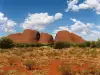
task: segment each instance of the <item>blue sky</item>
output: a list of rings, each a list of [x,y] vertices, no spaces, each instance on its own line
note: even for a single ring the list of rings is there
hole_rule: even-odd
[[[71,32],[73,32],[79,35],[85,39],[88,40],[97,40],[95,39],[100,38],[100,18],[100,0],[93,0],[91,3],[91,0],[56,0],[0,0],[0,36],[7,36],[9,34],[19,32],[23,32],[24,29],[33,29],[37,30],[41,32],[48,32],[54,36],[55,36],[56,33],[61,30],[67,30]]]

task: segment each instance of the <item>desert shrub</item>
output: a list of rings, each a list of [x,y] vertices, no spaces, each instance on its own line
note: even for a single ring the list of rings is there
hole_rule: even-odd
[[[86,47],[85,43],[81,43],[77,45],[79,46],[77,47]]]
[[[40,47],[44,45],[40,43],[36,43],[35,45],[36,47]]]
[[[17,56],[13,56],[8,58],[8,62],[10,66],[14,66],[18,64],[20,64],[18,63],[22,61],[21,57]]]
[[[84,41],[85,47],[90,47],[91,43],[92,42],[87,41],[85,43]]]
[[[3,49],[12,48],[14,46],[14,42],[10,39],[6,37],[2,37],[1,39],[0,37],[0,48]]]
[[[96,42],[96,47],[99,48],[100,48],[100,40],[99,38]]]
[[[96,64],[91,64],[90,62],[90,64],[86,69],[82,70],[80,69],[81,70],[77,70],[78,66],[77,68],[72,68],[72,65],[71,67],[72,64],[62,64],[59,68],[59,69],[62,73],[62,75],[100,75],[100,69],[98,69]],[[75,69],[76,69],[76,70],[75,71]]]
[[[24,64],[28,70],[32,70],[34,65],[36,65],[36,62],[33,60],[26,60],[25,59]]]
[[[15,44],[15,47],[21,47],[19,48],[28,47],[39,47],[44,46],[42,44],[38,43],[19,43]]]
[[[25,46],[21,43],[17,43],[16,45],[15,43],[15,47],[23,47]]]
[[[50,47],[54,47],[54,43],[50,44],[47,45]]]
[[[91,42],[88,41],[78,44],[78,47],[90,47],[91,46]]]
[[[75,75],[75,74],[72,70],[70,65],[68,64],[62,64],[59,68],[59,69],[62,73],[62,75]]]
[[[96,42],[94,41],[92,41],[90,46],[91,48],[95,48],[96,46]]]
[[[70,46],[73,47],[78,47],[78,43],[70,43]]]
[[[70,43],[66,42],[56,42],[54,45],[55,50],[56,49],[69,48],[70,47]]]
[[[50,43],[52,44],[42,44],[42,46],[44,46],[53,47],[54,45],[54,43]]]
[[[14,46],[17,47],[32,47],[33,45],[34,44],[22,43],[18,43]]]

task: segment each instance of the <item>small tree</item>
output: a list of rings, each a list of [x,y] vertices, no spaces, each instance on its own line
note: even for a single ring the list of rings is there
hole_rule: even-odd
[[[0,37],[0,48],[3,49],[12,48],[14,46],[14,42],[10,39],[6,37],[2,37],[1,39]]]
[[[84,42],[84,43],[86,47],[90,47],[91,43],[90,41],[88,41]]]
[[[79,43],[78,46],[80,47],[90,47],[91,46],[91,42],[87,41],[86,41],[82,43]]]
[[[89,47],[94,48],[96,47],[96,43],[97,42],[93,41],[91,42],[91,46]]]
[[[55,50],[56,49],[69,48],[70,47],[70,43],[66,42],[56,42],[54,45]]]

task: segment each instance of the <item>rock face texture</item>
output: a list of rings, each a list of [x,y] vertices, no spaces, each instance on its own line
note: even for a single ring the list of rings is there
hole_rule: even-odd
[[[38,41],[40,37],[40,33],[38,31],[34,30],[26,29],[26,31],[25,29],[23,33],[19,33],[8,35],[7,37],[13,40],[14,42],[19,43],[33,43],[38,42]]]
[[[22,38],[23,40],[22,33],[17,33],[15,34],[11,34],[7,36],[7,37],[11,39],[15,42],[18,43],[23,42]]]
[[[64,31],[59,31],[56,35],[55,40],[53,40],[53,36],[47,33],[39,33],[38,31],[34,30],[26,29],[26,31],[25,29],[23,33],[21,33],[11,34],[7,36],[7,37],[11,39],[16,43],[34,43],[38,42],[44,44],[50,44],[54,42],[54,41],[57,42],[69,42],[78,43],[82,43],[86,41],[79,36],[73,33],[71,33],[67,31],[63,30]]]
[[[24,30],[23,34],[22,34],[24,42],[30,42],[28,43],[38,42],[40,37],[40,33],[38,31],[34,30],[26,29],[28,30]]]
[[[42,33],[41,32],[40,37],[39,43],[46,44],[52,44],[54,42],[53,37],[53,36],[47,33]]]
[[[86,41],[79,36],[73,33],[71,33],[65,30],[62,31],[60,31],[56,34],[55,41],[56,42],[69,42],[78,43],[82,43]]]
[[[79,36],[73,33],[70,33],[70,35],[72,39],[73,42],[77,43],[81,43],[85,42],[85,40]]]

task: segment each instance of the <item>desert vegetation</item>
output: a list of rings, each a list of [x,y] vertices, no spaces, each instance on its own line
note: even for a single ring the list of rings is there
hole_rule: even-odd
[[[30,43],[15,43],[11,40],[5,37],[0,39],[0,75],[57,75],[55,74],[60,75],[100,75],[100,46],[99,46],[100,41],[98,38],[98,41],[91,41],[93,42],[87,41],[85,42],[80,44],[78,43],[59,42],[52,44],[48,44]]]
[[[99,39],[96,41],[86,41],[82,43],[78,43],[66,42],[56,42],[51,44],[47,44],[35,43],[15,43],[10,39],[6,37],[2,37],[1,39],[0,37],[0,47],[1,49],[5,49],[14,47],[19,48],[23,48],[27,47],[25,48],[30,47],[36,47],[47,46],[57,49],[67,48],[72,47],[83,47],[96,48],[100,48],[100,39]]]

